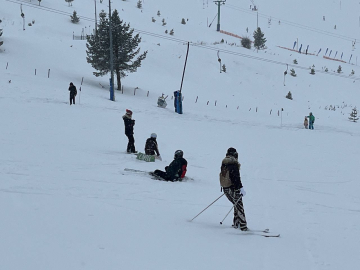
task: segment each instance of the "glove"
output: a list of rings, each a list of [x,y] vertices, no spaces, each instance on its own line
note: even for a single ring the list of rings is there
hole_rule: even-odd
[[[246,192],[243,187],[240,189],[240,193],[244,196],[246,195]]]

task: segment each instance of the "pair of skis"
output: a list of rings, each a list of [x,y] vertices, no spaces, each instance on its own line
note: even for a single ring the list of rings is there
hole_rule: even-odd
[[[242,231],[241,234],[242,235],[257,235],[269,238],[272,237],[280,237],[280,234],[274,234],[270,233],[269,229],[261,230],[254,230],[250,229],[246,231]]]

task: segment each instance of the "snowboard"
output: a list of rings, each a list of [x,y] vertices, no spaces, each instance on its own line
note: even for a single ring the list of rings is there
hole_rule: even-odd
[[[139,160],[145,161],[148,162],[155,162],[155,156],[153,155],[147,155],[143,153],[139,152],[138,151],[136,159],[137,158]]]

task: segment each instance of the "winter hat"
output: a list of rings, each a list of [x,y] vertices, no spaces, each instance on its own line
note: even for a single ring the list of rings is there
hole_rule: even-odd
[[[156,139],[157,138],[157,134],[156,133],[152,133],[151,136],[151,138],[155,138]]]
[[[226,155],[228,156],[232,156],[236,158],[238,158],[238,154],[236,149],[231,147],[227,150],[227,151]]]
[[[132,115],[132,111],[127,109],[126,110],[126,114],[130,116]]]
[[[72,81],[71,83],[70,81],[70,85],[73,85]]]

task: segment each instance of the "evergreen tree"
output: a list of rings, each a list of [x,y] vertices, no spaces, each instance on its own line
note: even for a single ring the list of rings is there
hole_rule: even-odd
[[[340,64],[337,70],[338,73],[341,73],[342,71],[341,65]]]
[[[310,75],[311,73],[311,75],[315,75],[315,69],[314,64],[312,68],[311,69]]]
[[[292,100],[293,98],[292,99],[292,94],[290,90],[286,96],[286,98]]]
[[[69,7],[72,6],[72,2],[75,0],[65,0],[65,2],[67,2]]]
[[[245,37],[241,40],[241,44],[244,48],[251,49],[251,40],[247,37]]]
[[[353,121],[354,122],[355,122],[360,119],[357,117],[357,111],[356,107],[354,108],[353,108],[351,113],[350,114],[349,120]]]
[[[78,12],[74,11],[72,16],[70,16],[72,24],[73,23],[78,23],[80,20],[78,16],[77,17],[77,13]]]
[[[141,41],[139,34],[133,35],[134,29],[130,29],[130,25],[122,22],[119,17],[118,11],[115,9],[111,17],[112,23],[113,49],[113,65],[115,74],[117,78],[117,89],[121,90],[121,78],[127,76],[126,73],[136,72],[137,68],[141,66],[141,62],[146,58],[147,52],[146,51],[139,55],[140,49],[138,46]],[[104,10],[99,14],[100,20],[98,27],[97,36],[87,36],[87,62],[91,64],[93,68],[98,71],[92,73],[97,77],[106,75],[110,72],[109,33],[109,21]]]
[[[295,77],[298,75],[296,74],[294,69],[291,69],[290,72],[291,72],[290,75],[294,77]]]
[[[254,47],[258,49],[261,49],[265,47],[266,39],[265,37],[264,39],[264,33],[262,32],[260,27],[258,27],[256,31],[255,30],[253,34],[254,40]]]
[[[140,0],[137,2],[137,8],[141,9],[142,7],[142,1]]]

